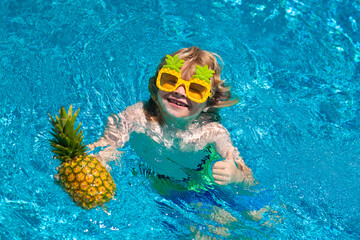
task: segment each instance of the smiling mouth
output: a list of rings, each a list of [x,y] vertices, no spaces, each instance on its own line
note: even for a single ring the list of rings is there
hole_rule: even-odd
[[[190,106],[185,103],[182,102],[175,99],[168,98],[167,100],[169,100],[167,101],[178,106],[183,107],[189,108]]]

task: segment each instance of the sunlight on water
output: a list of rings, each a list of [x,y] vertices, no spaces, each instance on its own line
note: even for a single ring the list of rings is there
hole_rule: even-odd
[[[0,186],[0,239],[53,239],[187,239],[201,235],[240,239],[355,239],[360,237],[358,226],[359,219],[360,105],[360,76],[359,1],[245,1],[225,0],[192,2],[96,0],[77,2],[64,0],[44,1],[40,0],[28,1],[5,0],[0,3],[0,141],[0,173],[3,179]],[[108,114],[120,112],[130,105],[149,98],[148,79],[154,75],[157,65],[164,55],[192,45],[218,53],[224,60],[223,78],[230,82],[235,95],[242,101],[232,108],[222,110],[222,122],[229,129],[232,139],[260,183],[251,195],[260,197],[262,192],[271,197],[270,209],[260,222],[252,222],[242,215],[237,207],[241,201],[256,204],[256,198],[243,199],[231,189],[226,193],[220,191],[189,198],[204,201],[190,204],[182,198],[163,197],[155,189],[149,175],[138,168],[143,162],[130,146],[125,146],[121,164],[111,163],[113,177],[118,187],[116,198],[107,204],[109,215],[101,209],[85,211],[77,207],[53,180],[59,161],[53,159],[48,140],[50,127],[47,113],[54,114],[62,105],[82,108],[78,119],[83,123],[86,143],[90,143],[100,138]],[[215,204],[207,204],[211,199]]]

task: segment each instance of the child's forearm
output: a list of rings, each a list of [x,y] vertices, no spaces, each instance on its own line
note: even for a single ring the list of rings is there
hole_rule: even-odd
[[[106,138],[102,137],[99,140],[91,144],[88,144],[87,147],[89,147],[90,151],[92,151],[97,147],[102,147],[109,146],[110,144],[109,140],[108,142]]]
[[[92,150],[97,147],[108,147],[110,146],[116,148],[120,148],[129,140],[130,134],[130,129],[129,125],[131,125],[132,124],[126,121],[128,120],[123,120],[125,121],[121,122],[118,116],[114,114],[111,114],[108,118],[108,120],[103,134],[101,138],[97,141],[87,146]]]
[[[251,170],[249,171],[243,171],[241,175],[243,175],[238,179],[240,180],[236,183],[240,184],[245,187],[250,187],[258,184],[258,182],[254,177],[251,171]]]
[[[250,168],[247,167],[241,157],[235,160],[236,165],[237,165],[239,172],[237,175],[238,176],[235,183],[238,184],[240,184],[245,187],[250,187],[258,184],[258,182],[254,177],[252,172]]]
[[[123,152],[119,151],[116,147],[111,146],[110,142],[107,141],[106,138],[102,137],[99,140],[91,144],[87,145],[91,151],[95,150],[96,147],[106,147],[101,149],[98,153],[93,153],[89,154],[92,155],[96,157],[108,170],[111,170],[110,166],[106,163],[115,160],[119,160]]]

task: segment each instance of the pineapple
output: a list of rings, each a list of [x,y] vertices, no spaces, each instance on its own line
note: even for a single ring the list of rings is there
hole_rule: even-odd
[[[74,124],[80,109],[78,109],[73,115],[72,106],[70,106],[67,114],[63,106],[59,112],[60,118],[56,115],[55,119],[49,114],[53,127],[51,134],[53,137],[51,141],[52,152],[56,155],[54,157],[60,160],[61,164],[58,170],[59,183],[77,205],[87,210],[103,204],[113,198],[115,194],[116,188],[115,184],[110,174],[97,158],[86,154],[86,146],[83,142],[83,130],[79,132],[81,123],[74,130]]]

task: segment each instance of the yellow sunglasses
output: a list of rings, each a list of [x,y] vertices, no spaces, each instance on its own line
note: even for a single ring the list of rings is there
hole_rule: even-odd
[[[167,54],[167,59],[165,59],[168,65],[164,65],[159,72],[157,78],[156,82],[156,86],[161,90],[168,92],[172,92],[176,90],[179,86],[184,85],[187,97],[192,101],[199,103],[202,103],[206,101],[208,97],[211,97],[211,83],[209,79],[213,76],[214,70],[209,70],[207,64],[203,67],[196,65],[195,73],[189,81],[181,79],[181,73],[180,68],[183,64],[184,60],[178,59],[177,54],[173,57]]]

